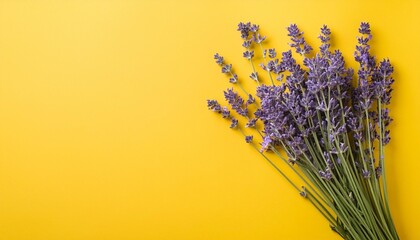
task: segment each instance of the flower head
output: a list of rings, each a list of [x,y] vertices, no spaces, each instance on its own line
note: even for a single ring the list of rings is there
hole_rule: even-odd
[[[226,107],[222,107],[221,113],[223,118],[230,118],[230,112],[228,108]]]
[[[326,54],[330,46],[330,38],[331,32],[327,25],[323,25],[323,27],[321,29],[321,33],[318,38],[321,40],[322,46],[321,44],[320,49],[321,53]]]
[[[233,91],[232,87],[231,89],[227,89],[224,93],[225,98],[233,109],[239,114],[243,116],[247,116],[248,114],[248,110],[247,108],[242,105],[244,105],[244,101],[242,97],[240,97],[238,93]]]
[[[249,33],[250,33],[251,23],[249,22],[245,23],[241,22],[238,25],[238,29],[236,30],[240,31],[241,35],[241,38],[245,39],[244,40],[248,39]]]
[[[218,102],[216,101],[218,100],[207,100],[207,105],[208,109],[213,111],[216,112],[221,113],[222,109],[222,108]]]
[[[224,62],[224,58],[220,55],[217,53],[215,54],[214,55],[214,59],[215,59],[217,64],[222,65]]]
[[[236,118],[232,117],[231,119],[231,123],[230,128],[236,128],[238,125],[238,120]]]
[[[249,50],[245,51],[243,54],[243,57],[249,60],[253,58],[254,56],[254,51],[247,51]]]
[[[258,44],[262,43],[266,38],[265,36],[262,36],[258,33],[257,33],[253,35],[253,41]]]
[[[296,24],[292,24],[287,28],[288,32],[288,35],[290,38],[292,42],[290,45],[291,47],[295,48],[296,53],[298,53],[302,55],[310,53],[310,52],[312,49],[312,47],[307,44],[303,36],[303,32],[300,31]]]
[[[276,50],[273,48],[268,50],[269,54],[268,56],[271,58],[275,58],[277,55]]]
[[[370,28],[370,24],[366,22],[362,22],[360,25],[359,29],[359,33],[364,34],[370,34],[371,32]]]

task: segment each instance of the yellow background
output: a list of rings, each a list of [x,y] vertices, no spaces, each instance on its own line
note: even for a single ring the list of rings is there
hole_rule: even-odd
[[[386,151],[390,200],[394,217],[401,239],[420,239],[418,224],[420,208],[419,178],[420,108],[420,64],[419,3],[415,1],[142,1],[128,0],[24,1],[0,0],[0,240],[132,239],[153,240],[226,239],[338,239],[320,215],[303,199],[249,146],[245,144],[240,134],[228,128],[229,123],[207,110],[205,104],[207,98],[223,99],[221,90],[231,86],[211,57],[217,51],[236,67],[248,89],[255,87],[248,79],[249,66],[242,56],[241,41],[235,27],[240,20],[257,22],[269,39],[268,45],[282,51],[287,50],[286,26],[295,22],[304,31],[309,42],[317,47],[319,29],[323,23],[329,24],[333,33],[333,47],[341,49],[350,65],[355,66],[352,58],[359,22],[370,21],[373,31],[373,52],[380,57],[389,57],[394,65],[396,82],[391,111],[395,120],[392,126],[392,140]]]

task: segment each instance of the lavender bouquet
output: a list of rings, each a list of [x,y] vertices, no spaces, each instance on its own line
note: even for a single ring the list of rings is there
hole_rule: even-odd
[[[387,128],[391,121],[387,106],[390,102],[393,68],[387,58],[379,62],[371,55],[369,43],[372,37],[369,24],[362,22],[359,29],[360,34],[354,57],[359,66],[357,74],[350,68],[346,67],[342,53],[338,50],[330,50],[330,29],[325,25],[321,28],[319,52],[315,54],[312,47],[305,41],[303,34],[294,23],[287,28],[291,42],[290,46],[304,64],[299,64],[291,50],[283,52],[278,55],[275,49],[265,49],[263,43],[266,37],[260,35],[258,25],[247,23],[239,23],[238,27],[245,50],[242,56],[251,64],[251,72],[249,78],[257,83],[256,97],[245,90],[231,64],[226,63],[221,55],[215,53],[214,58],[224,74],[228,74],[230,83],[238,87],[243,95],[230,88],[224,91],[224,96],[230,107],[222,106],[215,100],[207,100],[207,107],[230,121],[230,128],[237,129],[244,135],[245,141],[253,146],[287,181],[325,217],[332,229],[344,239],[399,239],[390,211],[385,173],[384,146],[390,142],[390,132]],[[276,156],[300,178],[305,185],[299,188],[270,157]],[[261,72],[267,76],[265,85],[256,67],[256,51],[261,54]],[[255,131],[254,135],[247,135],[244,128]],[[261,142],[257,146],[254,136],[260,136]],[[244,125],[240,124],[239,119],[244,119]]]

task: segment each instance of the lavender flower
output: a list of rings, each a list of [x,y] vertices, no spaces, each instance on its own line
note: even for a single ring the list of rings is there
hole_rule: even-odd
[[[321,178],[326,180],[327,181],[331,180],[333,176],[329,168],[328,167],[324,170],[326,171],[319,170],[319,174],[321,177]]]
[[[277,55],[277,54],[274,48],[268,50],[269,54],[268,56],[271,58],[275,58]]]
[[[258,72],[252,72],[249,77],[253,80],[258,81]]]
[[[207,100],[207,104],[208,108],[209,109],[215,112],[221,113],[222,111],[222,109],[220,105],[217,101],[218,100]]]
[[[228,108],[226,107],[222,107],[222,109],[221,113],[223,118],[230,118],[230,112]]]
[[[249,50],[245,51],[243,54],[243,57],[249,60],[253,58],[254,56],[254,51],[247,51]]]
[[[289,33],[288,36],[292,37],[291,38],[292,43],[289,45],[294,48],[295,48],[296,53],[298,53],[302,55],[310,53],[310,52],[312,49],[312,47],[308,45],[303,37],[303,32],[300,31],[296,24],[291,24],[287,29]]]
[[[222,73],[230,73],[230,72],[232,68],[232,64],[228,64],[230,65],[223,65],[222,68]]]
[[[265,36],[261,36],[259,33],[255,33],[257,34],[254,34],[253,39],[254,42],[258,44],[262,43],[266,38]]]
[[[249,128],[255,127],[256,123],[258,119],[256,118],[252,119],[250,119],[246,124],[245,126]]]
[[[237,83],[238,82],[238,78],[237,74],[232,72],[232,64],[226,64],[225,65],[223,56],[222,56],[217,53],[215,54],[214,55],[214,60],[215,58],[217,64],[221,66],[221,70],[223,74],[224,73],[230,75],[229,82],[233,84]]]
[[[255,103],[256,100],[255,99],[250,93],[248,96],[248,99],[246,103],[248,104],[246,105],[250,105],[254,103]]]
[[[259,25],[253,24],[252,25],[249,29],[250,31],[254,33],[258,32],[259,28]]]
[[[214,55],[214,59],[215,59],[217,64],[219,65],[223,65],[224,61],[224,58],[217,53],[215,54]]]
[[[371,175],[369,170],[362,170],[362,172],[363,178],[367,179],[370,178],[370,174]]]
[[[241,32],[241,38],[245,39],[245,41],[248,37],[250,32],[251,24],[250,22],[246,23],[242,23],[242,22],[238,24],[238,28],[237,30]]]
[[[250,40],[245,40],[242,45],[243,47],[248,49],[248,47],[249,49],[252,43],[252,41]]]
[[[239,114],[243,116],[247,116],[248,114],[248,110],[245,106],[244,108],[244,100],[237,94],[239,93],[234,92],[232,88],[231,89],[227,89],[224,93],[225,98],[233,109]]]
[[[360,25],[359,32],[363,34],[370,34],[371,32],[370,28],[370,24],[366,22],[362,22]]]
[[[251,135],[247,136],[245,138],[246,143],[251,143],[253,140],[253,136]]]
[[[237,83],[238,79],[238,78],[237,74],[233,73],[231,78],[229,78],[229,82],[232,83]]]
[[[238,120],[236,118],[232,117],[231,119],[231,123],[230,128],[236,128],[238,125]]]
[[[320,46],[320,50],[322,54],[326,54],[330,46],[330,38],[331,32],[327,25],[324,25],[321,29],[321,34],[319,36],[320,41],[321,39],[322,45]]]
[[[262,148],[261,146],[260,152],[264,152],[265,151],[269,148],[271,143],[272,143],[272,139],[270,138],[271,137],[266,135],[263,139],[263,142],[261,144]]]

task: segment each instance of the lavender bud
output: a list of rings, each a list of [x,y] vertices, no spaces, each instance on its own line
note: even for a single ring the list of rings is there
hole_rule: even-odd
[[[332,179],[332,174],[329,168],[328,167],[324,170],[326,171],[319,170],[319,173],[322,179],[326,179],[324,180],[328,181]]]
[[[238,78],[237,74],[234,73],[232,77],[230,79],[229,77],[229,82],[232,83],[237,83]]]
[[[222,109],[221,113],[223,118],[230,118],[230,112],[227,107],[222,107]]]
[[[234,92],[232,88],[231,89],[227,89],[227,91],[224,91],[224,95],[226,100],[237,113],[243,116],[247,116],[248,112],[248,109],[243,107],[244,103],[244,100],[237,94],[239,93]]]
[[[258,44],[262,43],[266,38],[265,36],[261,36],[258,32],[257,34],[254,34],[253,39],[253,41],[257,43]]]
[[[238,120],[236,118],[232,117],[231,119],[231,123],[230,128],[236,128],[238,125]]]
[[[250,74],[250,78],[256,81],[258,81],[258,72],[253,72]]]
[[[246,127],[250,128],[255,127],[256,123],[256,121],[259,119],[255,118],[250,120],[246,123],[245,127]]]
[[[219,65],[223,65],[224,61],[224,58],[217,53],[215,54],[214,55],[214,59],[215,59],[217,64]]]
[[[255,99],[250,93],[248,96],[248,99],[246,103],[249,105],[255,103],[256,100]]]
[[[359,33],[364,34],[370,34],[371,32],[369,23],[365,22],[363,22],[360,24]]]
[[[245,40],[242,45],[243,47],[248,49],[251,45],[252,41],[248,40]]]
[[[375,175],[378,180],[382,174],[382,168],[379,166],[375,168]]]
[[[364,170],[363,168],[362,173],[363,178],[367,179],[370,178],[370,174],[371,174],[369,170]]]
[[[251,26],[251,22],[245,23],[240,22],[238,25],[238,29],[237,30],[241,32],[241,38],[245,40],[248,38]]]
[[[271,58],[275,58],[277,55],[277,54],[274,48],[268,50],[269,54],[268,56]]]
[[[306,189],[303,185],[302,187],[302,192],[301,190],[299,194],[301,194],[299,195],[305,198],[307,197],[307,194]]]
[[[230,73],[230,72],[232,68],[232,64],[227,64],[222,66],[222,71],[221,69],[222,73]]]
[[[253,24],[252,25],[250,28],[250,31],[256,33],[259,29],[259,25]]]
[[[254,51],[247,51],[249,50],[245,51],[243,54],[243,57],[249,60],[253,58],[254,56]]]

